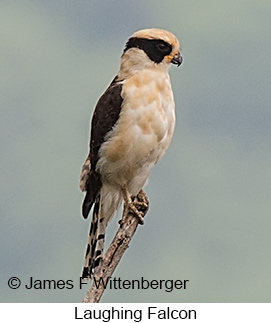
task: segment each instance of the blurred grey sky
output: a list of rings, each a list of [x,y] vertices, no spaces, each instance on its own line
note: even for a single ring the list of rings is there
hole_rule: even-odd
[[[126,41],[134,31],[148,27],[164,28],[174,32],[181,42],[184,64],[178,69],[173,67],[170,72],[176,101],[177,125],[172,145],[163,160],[153,170],[146,190],[151,202],[145,225],[139,228],[128,250],[113,276],[125,279],[187,279],[191,282],[187,289],[168,293],[162,290],[126,291],[106,290],[102,302],[270,302],[271,242],[270,226],[271,192],[271,41],[271,4],[270,0],[254,1],[181,0],[165,1],[102,1],[2,0],[0,5],[1,75],[0,117],[1,189],[0,200],[1,223],[0,230],[1,256],[0,302],[81,302],[87,289],[79,290],[77,285],[72,290],[10,290],[7,285],[8,278],[17,275],[25,284],[31,276],[35,279],[60,279],[78,281],[83,261],[90,221],[83,220],[80,211],[83,194],[79,191],[78,184],[81,167],[88,152],[89,123],[96,101],[118,71],[119,59]],[[116,229],[118,218],[113,218],[106,239],[108,245]]]

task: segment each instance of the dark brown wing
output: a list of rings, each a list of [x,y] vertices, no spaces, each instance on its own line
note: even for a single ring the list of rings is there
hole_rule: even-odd
[[[90,210],[100,190],[102,183],[101,184],[100,174],[96,172],[96,165],[99,158],[99,150],[104,141],[106,136],[108,132],[112,130],[117,121],[119,117],[120,112],[123,99],[121,96],[122,87],[122,83],[117,83],[115,78],[107,89],[98,101],[92,118],[91,127],[90,149],[89,156],[87,160],[90,160],[90,169],[89,174],[86,181],[86,195],[83,204],[82,209],[83,217],[87,218]]]
[[[98,159],[98,152],[102,144],[105,140],[105,137],[109,131],[111,131],[113,127],[117,121],[119,117],[120,112],[123,99],[121,96],[122,84],[120,83],[116,83],[113,81],[102,96],[100,98],[96,106],[93,116],[91,126],[90,154],[91,158],[91,169],[95,170]]]

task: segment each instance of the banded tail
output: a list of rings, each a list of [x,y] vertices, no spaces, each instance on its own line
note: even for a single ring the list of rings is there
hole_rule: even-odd
[[[89,234],[87,247],[85,256],[85,260],[83,269],[82,278],[87,278],[91,279],[93,275],[98,269],[102,261],[103,257],[104,244],[105,234],[106,228],[108,223],[116,212],[121,204],[122,196],[120,191],[113,188],[104,184],[94,202],[91,201],[90,196],[86,193],[85,199],[83,203],[83,211],[87,204],[88,205],[87,209],[91,208],[92,204],[94,204],[91,224]]]
[[[92,276],[98,268],[101,262],[103,257],[104,241],[106,227],[107,223],[103,217],[101,217],[100,198],[98,198],[94,206],[92,219],[90,228],[88,241],[84,265],[83,269],[82,278],[87,278],[91,279]]]

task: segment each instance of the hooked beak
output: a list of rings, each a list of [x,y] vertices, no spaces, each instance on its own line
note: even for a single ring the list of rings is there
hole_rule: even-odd
[[[183,60],[183,59],[180,53],[178,52],[172,57],[171,62],[171,63],[178,66],[178,68],[181,64]]]

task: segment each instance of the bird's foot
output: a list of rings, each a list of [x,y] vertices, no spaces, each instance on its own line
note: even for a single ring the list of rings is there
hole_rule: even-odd
[[[133,214],[138,218],[139,224],[143,225],[144,224],[144,220],[142,214],[144,215],[146,212],[148,208],[149,204],[149,202],[145,193],[144,193],[142,189],[138,194],[138,195],[131,198],[130,196],[126,195],[126,199],[124,201],[124,207],[122,219],[119,222],[120,225],[123,225],[129,213]]]
[[[134,205],[139,212],[145,214],[147,212],[149,205],[149,201],[147,197],[145,192],[142,190],[141,189],[137,196],[132,197],[132,200]]]

